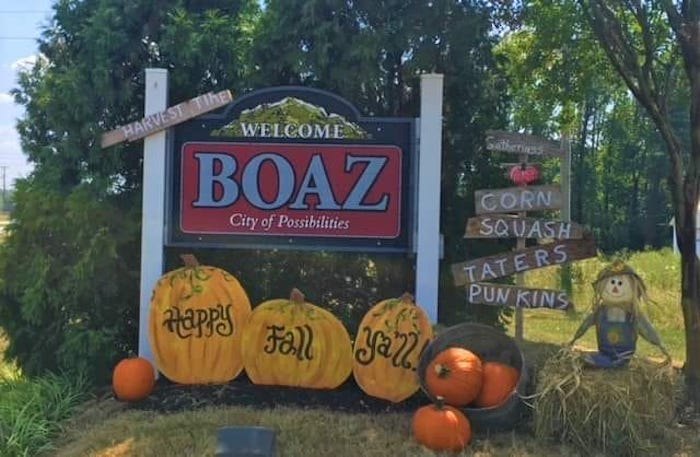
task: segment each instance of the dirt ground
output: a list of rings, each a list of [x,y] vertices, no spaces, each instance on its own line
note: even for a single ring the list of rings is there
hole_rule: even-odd
[[[421,390],[408,399],[398,403],[394,403],[369,396],[361,390],[352,377],[338,388],[331,390],[305,389],[284,387],[254,385],[244,374],[224,385],[202,386],[185,386],[172,383],[164,378],[160,378],[153,393],[146,399],[129,407],[137,409],[159,412],[173,412],[188,411],[210,407],[233,405],[266,408],[282,406],[305,408],[309,409],[318,408],[353,413],[410,412],[430,402]]]

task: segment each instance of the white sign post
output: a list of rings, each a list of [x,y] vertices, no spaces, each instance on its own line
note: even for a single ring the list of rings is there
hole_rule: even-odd
[[[438,312],[438,286],[440,251],[440,202],[443,76],[439,74],[421,75],[421,91],[417,226],[416,245],[416,302],[423,307],[432,321],[437,322]],[[144,142],[140,297],[139,330],[139,355],[153,362],[153,356],[148,337],[148,329],[150,298],[156,283],[163,273],[164,265],[166,170],[166,130],[160,130],[145,137]],[[167,69],[146,69],[145,116],[161,113],[167,108],[168,78]],[[215,94],[222,105],[226,97]],[[217,105],[211,104],[210,109],[214,109]]]
[[[442,123],[443,95],[443,74],[423,74],[421,80],[420,121],[419,140],[418,211],[416,249],[416,302],[425,310],[432,322],[437,322],[438,314],[438,288],[440,249],[440,210],[441,198],[440,193],[441,169]]]
[[[152,292],[157,281],[163,273],[164,259],[163,253],[165,226],[165,188],[166,130],[161,130],[144,138],[142,205],[141,271],[140,296],[139,333],[138,353],[140,357],[144,357],[153,363],[153,356],[148,337],[149,306]],[[146,72],[145,91],[145,116],[167,109],[168,95],[168,71],[164,69],[148,68]]]

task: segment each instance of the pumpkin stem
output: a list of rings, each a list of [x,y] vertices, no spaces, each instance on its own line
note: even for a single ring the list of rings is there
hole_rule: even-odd
[[[305,297],[303,293],[298,289],[297,288],[293,288],[290,294],[290,301],[296,304],[303,304],[305,301]]]
[[[436,408],[440,410],[444,409],[445,404],[444,399],[445,398],[441,396],[437,396],[435,399],[434,403]]]
[[[407,303],[413,304],[414,303],[414,299],[413,295],[408,292],[406,292],[402,294],[399,300],[402,302]]]
[[[194,255],[192,254],[181,254],[180,257],[184,263],[185,267],[192,268],[196,267],[200,265],[198,261]]]
[[[450,373],[450,369],[442,364],[437,363],[439,364],[435,364],[434,369],[435,372],[438,377],[443,378],[447,377]]]

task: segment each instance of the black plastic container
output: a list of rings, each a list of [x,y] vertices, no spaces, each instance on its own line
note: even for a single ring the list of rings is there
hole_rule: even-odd
[[[230,427],[223,427],[218,430],[217,437],[217,448],[215,454],[216,457],[276,457],[276,435],[274,430],[265,427],[243,426],[232,426]]]

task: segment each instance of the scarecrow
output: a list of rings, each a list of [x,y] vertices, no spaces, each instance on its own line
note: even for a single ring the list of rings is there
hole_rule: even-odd
[[[635,353],[638,334],[660,349],[670,362],[670,356],[659,336],[641,309],[641,301],[650,302],[644,283],[632,268],[618,260],[600,272],[594,283],[594,301],[592,311],[581,324],[570,343],[571,345],[584,334],[594,324],[596,328],[598,353],[588,354],[584,357],[585,362],[595,367],[606,368],[621,367],[626,365]]]

